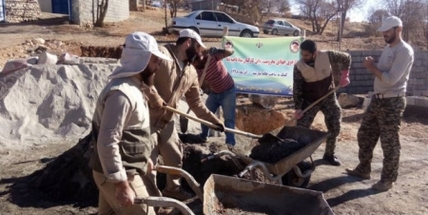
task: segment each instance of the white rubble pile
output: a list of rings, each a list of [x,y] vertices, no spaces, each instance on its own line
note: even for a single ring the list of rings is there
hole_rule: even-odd
[[[104,86],[111,71],[118,66],[117,61],[98,59],[92,59],[88,61],[93,61],[97,63],[91,63],[72,65],[53,65],[49,64],[39,65],[34,65],[20,70],[7,73],[0,73],[0,147],[5,146],[19,146],[37,144],[43,143],[45,141],[49,142],[63,140],[64,138],[73,139],[78,139],[89,129],[92,116],[98,95]],[[110,62],[104,64],[104,61]]]
[[[66,54],[61,56],[58,62],[62,60],[71,61],[73,65],[55,64],[33,64],[38,60],[33,58],[19,60],[23,65],[16,65],[4,70],[0,74],[0,148],[23,148],[35,145],[45,145],[66,140],[75,141],[87,134],[91,126],[91,121],[98,96],[108,80],[108,75],[119,65],[117,59],[95,58],[78,57]],[[200,134],[200,124],[189,119],[188,133]],[[186,111],[188,107],[186,102],[180,101],[178,109]],[[179,128],[178,119],[176,128]]]

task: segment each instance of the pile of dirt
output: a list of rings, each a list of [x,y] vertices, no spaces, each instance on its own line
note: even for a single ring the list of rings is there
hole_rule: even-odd
[[[80,47],[81,51],[81,57],[94,57],[113,58],[120,59],[123,47],[123,46],[110,47],[106,46],[82,46]]]
[[[82,54],[80,49],[81,43],[71,42],[67,42],[59,40],[45,40],[42,38],[36,38],[31,40],[27,40],[23,43],[15,46],[11,46],[0,50],[0,70],[9,60],[16,59],[20,59],[38,55],[39,54],[34,51],[41,47],[45,48],[49,53],[59,56],[66,52],[72,54],[79,56]]]
[[[0,73],[0,128],[0,146],[4,146],[20,148],[33,144],[37,144],[63,140],[64,138],[71,139],[77,139],[83,136],[90,127],[94,109],[99,94],[105,85],[108,75],[119,65],[115,64],[88,63],[90,64],[68,65],[37,65],[10,73]]]
[[[264,162],[271,163],[273,164],[290,155],[302,148],[306,145],[306,143],[295,141],[297,140],[289,139],[284,139],[284,141],[276,141],[275,143],[267,142],[262,142],[257,146],[254,147],[251,152],[250,157],[253,159]]]
[[[279,111],[265,109],[261,107],[251,105],[245,106],[238,106],[236,116],[236,127],[237,129],[256,134],[264,134],[283,126],[288,119],[288,117],[283,113]]]
[[[234,163],[234,161],[228,157],[218,157],[208,160],[201,161],[210,155],[219,151],[226,148],[224,144],[213,142],[209,143],[203,144],[195,144],[183,143],[183,169],[193,176],[198,183],[203,186],[211,174],[217,174],[231,176],[236,176],[242,169]],[[161,190],[165,187],[166,179],[166,175],[158,172],[157,177],[157,182],[158,186]],[[189,192],[193,192],[187,182],[183,178],[182,183],[184,188]]]

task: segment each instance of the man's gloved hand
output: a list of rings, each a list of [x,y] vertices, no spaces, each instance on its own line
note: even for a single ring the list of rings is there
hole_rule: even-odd
[[[151,101],[147,102],[149,103],[150,108],[157,109],[161,109],[162,107],[167,105],[163,99],[161,98],[160,98],[155,101]]]
[[[216,128],[213,129],[217,131],[224,132],[225,131],[225,127],[223,123],[214,123],[215,126],[216,124]]]
[[[302,111],[301,109],[297,109],[296,111],[295,109],[294,116],[296,120],[297,120],[301,118],[303,116]]]
[[[341,75],[340,81],[339,84],[341,87],[344,87],[350,84],[349,74],[349,70],[342,70]]]

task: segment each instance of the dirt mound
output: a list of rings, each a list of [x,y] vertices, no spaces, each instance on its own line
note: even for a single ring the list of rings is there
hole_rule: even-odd
[[[52,201],[69,201],[81,206],[94,206],[97,204],[98,196],[98,190],[92,177],[92,171],[88,165],[91,150],[90,147],[90,142],[92,137],[90,134],[80,140],[77,144],[49,162],[44,169],[39,170],[28,176],[28,187],[29,187],[43,194],[43,197]]]
[[[223,157],[206,160],[203,163],[202,160],[210,155],[219,151],[227,148],[221,143],[213,142],[205,144],[193,144],[183,143],[183,169],[193,176],[202,187],[211,174],[216,174],[232,176],[239,174],[243,169],[239,168],[233,161],[233,160],[227,157]],[[166,179],[166,175],[164,174],[158,173],[157,178],[157,182],[158,186],[161,190],[165,187]],[[193,192],[190,187],[184,179],[182,179],[182,183],[184,188],[190,192]]]
[[[107,77],[117,65],[95,64],[82,64],[78,65],[35,65],[31,67],[7,74],[0,74],[0,128],[0,145],[4,145],[12,147],[23,147],[23,144],[46,144],[53,141],[61,140],[65,138],[74,139],[78,139],[90,128],[90,124],[98,95],[107,81]]]
[[[112,47],[100,46],[82,46],[80,47],[81,53],[81,57],[94,57],[113,58],[120,59],[123,47],[123,46]]]
[[[284,141],[278,141],[275,143],[262,143],[259,145],[254,147],[251,152],[250,157],[256,160],[273,164],[290,155],[302,148],[307,144],[303,143],[300,143],[295,140],[291,139],[284,139]]]
[[[256,134],[264,134],[283,126],[288,119],[288,117],[283,113],[279,111],[273,110],[264,109],[261,107],[247,105],[249,106],[238,106],[236,116],[236,127],[237,129],[245,131]]]
[[[286,122],[292,118],[294,114],[294,103],[291,97],[278,97],[277,100],[272,108],[266,109],[259,105],[254,105],[250,98],[245,95],[237,95],[236,127],[237,129],[245,131],[256,134],[263,134],[267,133],[284,126]]]

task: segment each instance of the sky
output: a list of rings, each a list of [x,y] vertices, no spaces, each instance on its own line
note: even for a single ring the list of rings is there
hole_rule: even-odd
[[[354,22],[360,22],[366,20],[366,16],[367,17],[370,10],[374,5],[375,7],[375,1],[366,1],[362,7],[356,8],[350,11],[350,13],[346,16],[350,17],[351,21]],[[300,12],[299,7],[298,5],[293,2],[295,2],[294,0],[290,0],[291,7],[291,11],[294,15],[294,13],[298,13]]]

